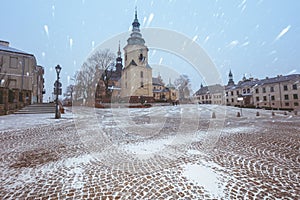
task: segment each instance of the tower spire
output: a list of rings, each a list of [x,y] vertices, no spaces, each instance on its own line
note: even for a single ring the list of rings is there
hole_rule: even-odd
[[[129,45],[137,44],[142,45],[146,44],[145,43],[144,38],[143,40],[142,35],[140,31],[140,24],[138,20],[137,13],[137,7],[135,7],[135,15],[134,19],[132,23],[132,34],[131,32],[130,37],[127,41]]]
[[[137,5],[135,8],[135,18],[137,21]]]
[[[135,18],[132,24],[133,28],[132,29],[133,32],[140,32],[140,28],[139,30],[140,24],[137,17],[137,7],[135,7]]]
[[[229,79],[227,86],[228,85],[234,85],[233,76],[232,71],[231,73],[231,68],[228,75]]]
[[[120,45],[120,41],[119,40],[118,52],[117,53],[118,57],[121,57]]]

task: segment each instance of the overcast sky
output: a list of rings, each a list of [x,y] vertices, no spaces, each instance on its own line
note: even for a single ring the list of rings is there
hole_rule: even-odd
[[[58,63],[62,66],[62,82],[65,87],[68,83],[68,77],[72,77],[82,64],[91,51],[101,43],[115,35],[129,30],[134,17],[134,10],[136,5],[141,28],[150,27],[157,27],[174,31],[185,35],[200,45],[214,63],[222,77],[223,81],[227,83],[228,71],[232,70],[236,82],[242,78],[244,74],[257,78],[271,77],[280,74],[300,73],[300,64],[299,60],[300,50],[300,1],[296,0],[256,0],[225,0],[177,1],[173,0],[167,1],[128,1],[68,0],[25,0],[21,1],[15,0],[3,1],[1,2],[0,23],[0,40],[9,41],[12,47],[34,54],[37,59],[38,64],[45,68],[45,73],[47,96],[51,94],[56,74],[53,70]],[[175,70],[183,63],[175,59],[168,60],[169,56],[162,54],[155,54],[148,59],[151,65],[161,64],[171,67]],[[193,89],[199,88],[201,80],[191,76]],[[153,76],[157,76],[158,71],[154,71]],[[112,51],[118,51],[116,46]],[[125,44],[126,40],[120,43]]]

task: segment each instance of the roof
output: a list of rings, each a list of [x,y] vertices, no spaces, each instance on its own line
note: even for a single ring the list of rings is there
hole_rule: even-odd
[[[164,88],[160,90],[158,89],[153,89],[153,93],[158,93],[165,92],[169,92],[170,91],[169,88]]]
[[[17,49],[7,46],[3,45],[0,44],[0,51],[2,51],[14,53],[23,54],[33,56],[33,54],[27,53],[24,51]]]
[[[164,84],[160,78],[158,78],[152,77],[152,84],[155,85],[164,86]]]
[[[223,93],[225,89],[224,87],[219,84],[215,84],[217,85],[205,86],[203,87],[198,90],[195,94],[196,95],[201,95],[215,93]]]
[[[173,84],[169,83],[170,84],[166,85],[166,87],[171,89],[175,89],[175,86]]]
[[[262,80],[254,79],[247,79],[243,81],[241,81],[236,85],[230,86],[226,86],[226,89],[235,89],[247,87],[251,87],[260,85],[269,84],[273,84],[282,82],[286,82],[296,80],[300,80],[300,74],[290,74],[292,75],[281,76],[283,75],[278,75],[277,77],[261,79]]]

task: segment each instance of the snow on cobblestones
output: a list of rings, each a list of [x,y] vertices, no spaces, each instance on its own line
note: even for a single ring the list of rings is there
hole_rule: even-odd
[[[195,164],[187,164],[182,166],[184,170],[183,172],[183,176],[185,176],[190,180],[195,182],[200,185],[204,187],[205,190],[209,192],[214,198],[224,198],[224,194],[223,192],[224,188],[222,187],[222,183],[220,180],[220,176],[210,167],[205,165]]]
[[[0,167],[1,171],[0,182],[0,199],[267,199],[299,199],[300,161],[299,151],[300,147],[299,117],[290,113],[285,115],[278,110],[273,117],[271,111],[243,109],[243,117],[236,118],[237,108],[203,105],[182,105],[175,107],[169,106],[146,109],[129,109],[125,108],[111,109],[74,108],[73,113],[64,114],[61,120],[54,119],[53,115],[12,115],[0,117]],[[216,113],[216,118],[212,119],[212,112]],[[260,111],[260,116],[256,117],[256,111]]]

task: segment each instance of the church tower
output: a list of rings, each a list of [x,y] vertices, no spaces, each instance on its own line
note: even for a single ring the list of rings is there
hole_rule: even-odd
[[[234,81],[233,80],[233,75],[231,71],[231,69],[228,76],[229,78],[229,80],[227,85],[230,86],[235,85]]]
[[[149,102],[153,99],[152,82],[152,69],[148,63],[148,49],[142,36],[140,32],[140,24],[137,17],[137,12],[135,9],[135,16],[134,20],[132,24],[132,32],[127,40],[127,44],[124,48],[124,67],[122,73],[122,77],[121,86],[122,88],[121,97],[129,97],[132,99],[140,99],[141,97]]]
[[[123,68],[121,55],[120,46],[120,41],[119,44],[117,55],[116,62],[115,68],[116,66],[116,71],[121,77],[122,68]]]

